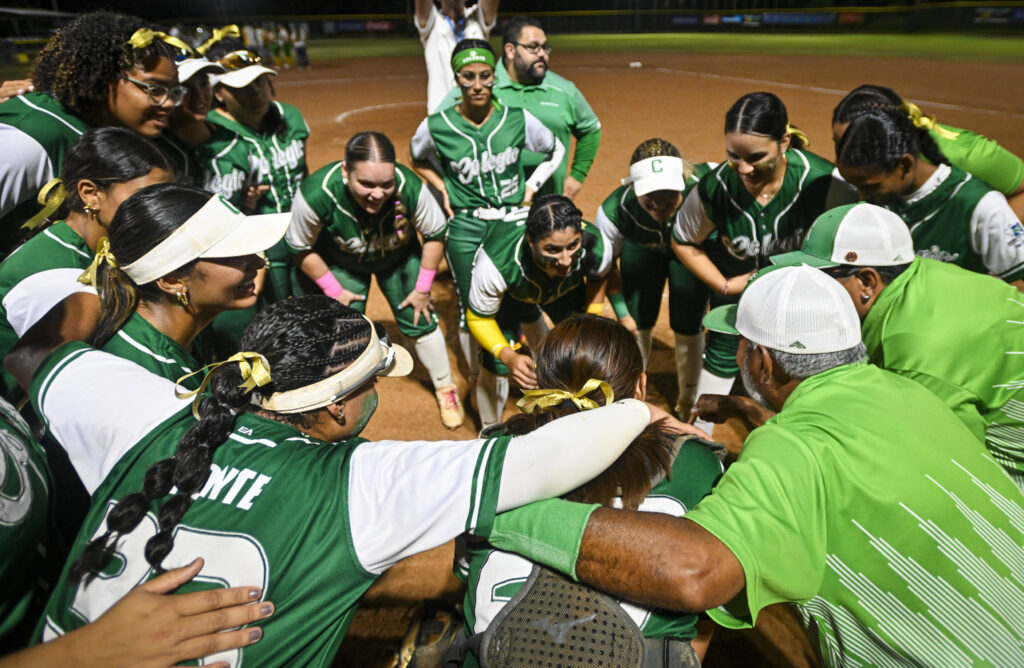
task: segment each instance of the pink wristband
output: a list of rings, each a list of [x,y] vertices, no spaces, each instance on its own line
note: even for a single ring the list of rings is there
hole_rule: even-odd
[[[418,292],[425,293],[429,293],[431,289],[432,283],[436,274],[436,270],[425,269],[420,267],[418,277],[414,289]]]
[[[321,288],[325,295],[334,299],[341,295],[344,290],[332,272],[328,271],[326,274],[315,280],[316,285]]]

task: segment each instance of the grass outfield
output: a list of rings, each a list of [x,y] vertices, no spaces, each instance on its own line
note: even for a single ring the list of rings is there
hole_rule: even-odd
[[[558,52],[656,52],[661,51],[707,53],[796,55],[934,59],[968,61],[1024,63],[1024,39],[1017,37],[937,33],[933,34],[771,34],[732,32],[728,33],[677,33],[552,35],[550,41]],[[382,37],[375,38],[338,38],[313,41],[308,45],[312,60],[331,60],[358,57],[394,57],[420,55],[421,47],[418,38]],[[492,39],[492,45],[501,45],[497,39]]]

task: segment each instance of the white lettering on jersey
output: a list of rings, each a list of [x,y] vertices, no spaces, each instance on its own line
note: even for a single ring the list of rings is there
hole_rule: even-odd
[[[295,139],[282,149],[278,148],[275,144],[271,149],[271,160],[275,171],[286,168],[290,171],[296,169],[304,157],[304,144],[300,139]]]
[[[493,155],[488,151],[484,151],[479,159],[466,156],[457,161],[450,161],[450,165],[462,184],[467,185],[482,174],[486,174],[492,172],[499,175],[503,174],[509,166],[517,163],[520,152],[519,147],[508,147],[500,153]]]
[[[9,484],[8,475],[17,476],[19,487],[10,494],[0,493],[0,525],[12,526],[20,523],[29,512],[33,498],[33,492],[30,480],[30,467],[39,479],[44,479],[31,460],[26,446],[14,435],[4,430],[0,430],[0,489],[4,489]]]
[[[925,258],[947,263],[954,263],[961,255],[957,252],[951,253],[942,249],[938,245],[933,245],[927,249],[919,249],[915,251],[916,255]]]
[[[210,190],[229,199],[236,193],[242,190],[245,184],[246,178],[246,174],[240,170],[233,170],[226,174],[213,176],[208,185]]]
[[[203,489],[192,498],[198,499],[203,498],[212,501],[217,501],[222,491],[231,484],[230,490],[219,500],[226,505],[231,505],[250,481],[252,481],[236,506],[238,509],[247,510],[251,509],[253,501],[262,491],[265,485],[270,482],[272,478],[249,469],[238,470],[232,467],[223,468],[211,463],[211,473]]]

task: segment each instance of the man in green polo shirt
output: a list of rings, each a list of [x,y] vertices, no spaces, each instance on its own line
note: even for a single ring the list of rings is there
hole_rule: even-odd
[[[986,446],[1022,491],[1024,481],[1024,296],[1013,286],[991,276],[927,258],[914,258],[914,242],[907,226],[898,214],[871,204],[861,203],[832,209],[819,217],[810,229],[801,250],[772,257],[775,264],[806,264],[818,267],[838,280],[849,292],[862,323],[862,334],[870,362],[920,383],[942,399]]]
[[[973,435],[937,397],[912,381],[864,362],[858,315],[842,286],[817,269],[800,265],[765,271],[747,287],[738,304],[712,310],[704,324],[740,335],[738,362],[750,392],[779,414],[750,434],[738,461],[729,468],[711,493],[683,518],[591,507],[559,500],[542,502],[498,517],[489,541],[498,548],[520,552],[620,597],[668,609],[703,611],[724,626],[751,625],[762,608],[776,602],[797,603],[807,623],[817,630],[825,665],[1024,665],[1024,522],[1024,497]]]

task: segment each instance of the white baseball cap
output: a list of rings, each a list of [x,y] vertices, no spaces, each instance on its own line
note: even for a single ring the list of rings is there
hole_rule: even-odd
[[[263,65],[262,59],[257,55],[247,50],[239,50],[224,55],[217,61],[225,71],[221,74],[216,74],[211,77],[211,84],[221,84],[233,88],[242,88],[250,84],[261,75],[266,74],[277,75],[276,71]]]
[[[291,218],[291,213],[246,216],[219,195],[214,195],[209,201],[166,238],[137,260],[123,267],[123,271],[138,285],[149,283],[199,258],[218,258],[237,257],[259,253],[271,247],[283,237]]]
[[[659,190],[682,192],[685,188],[684,167],[682,158],[671,156],[655,156],[638,161],[630,165],[630,176],[622,181],[623,185],[633,184],[636,195],[641,196]]]
[[[809,230],[800,250],[777,255],[770,258],[775,265],[789,265],[804,264],[821,268],[842,265],[867,266],[890,266],[906,264],[914,260],[915,255],[911,233],[904,220],[897,214],[885,208],[864,202],[832,208],[819,216]]]
[[[184,83],[196,74],[202,71],[208,71],[208,73],[220,73],[224,72],[224,67],[218,63],[201,58],[191,58],[180,61],[176,64],[178,73],[178,78],[180,83]]]
[[[758,273],[745,289],[738,303],[713,309],[704,317],[704,326],[713,331],[741,335],[751,341],[771,349],[794,354],[816,354],[847,350],[861,343],[861,323],[849,295],[840,283],[818,269],[806,265],[770,267]]]

